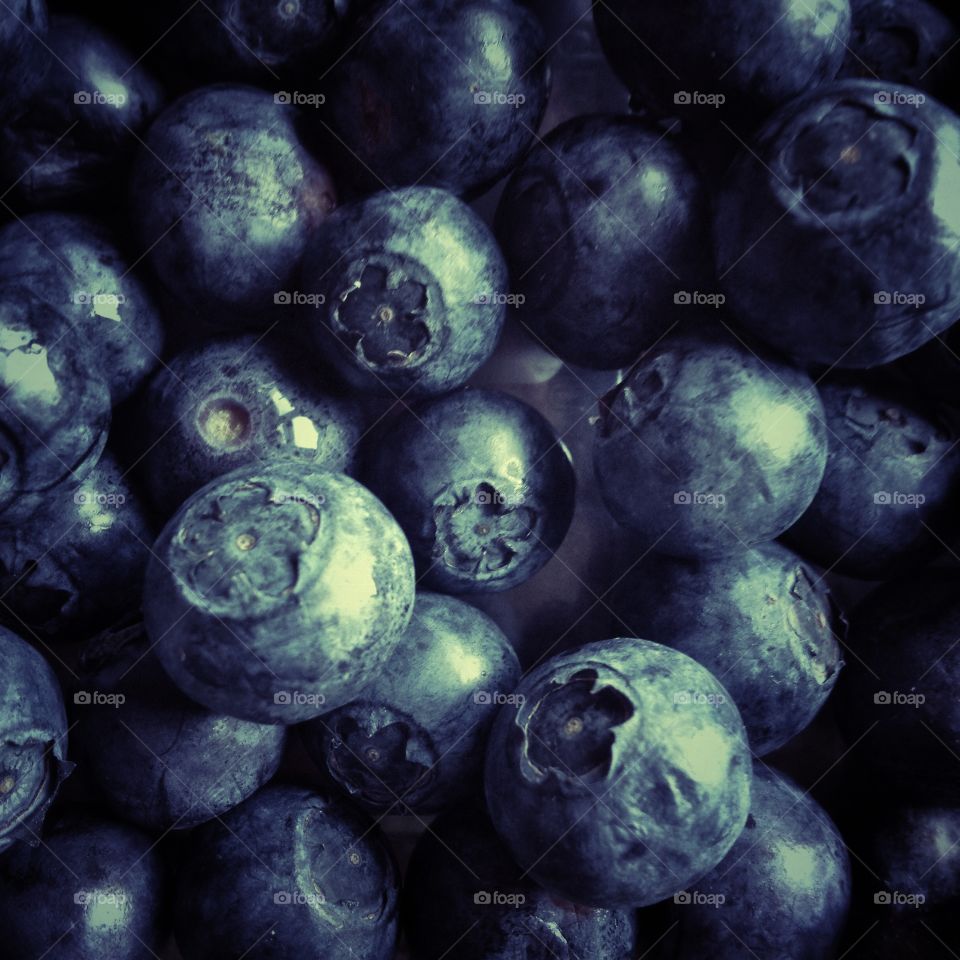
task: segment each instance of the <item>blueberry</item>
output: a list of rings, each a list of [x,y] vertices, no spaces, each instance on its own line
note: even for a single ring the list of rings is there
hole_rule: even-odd
[[[810,507],[786,535],[786,540],[805,556],[836,573],[877,581],[893,577],[932,558],[951,537],[957,525],[954,500],[960,487],[960,453],[954,433],[917,394],[886,380],[866,380],[862,377],[836,376],[820,382],[819,389],[826,409],[829,452],[824,480]]]
[[[33,516],[13,530],[0,531],[0,619],[13,629],[28,629],[31,635],[51,639],[84,639],[137,606],[154,532],[138,493],[132,488],[113,456],[106,453],[76,490],[60,490],[51,494]]]
[[[600,489],[612,515],[641,534],[647,546],[680,556],[715,556],[780,536],[810,504],[822,479],[827,452],[822,404],[808,376],[722,333],[684,331],[661,340],[640,359],[621,384],[603,401],[595,444],[595,470]]]
[[[960,118],[912,87],[889,90],[889,82],[848,80],[821,88],[787,105],[765,124],[752,148],[743,152],[730,171],[718,201],[715,223],[718,270],[736,320],[773,346],[803,361],[849,368],[866,368],[887,362],[916,349],[955,322],[960,311],[960,208],[946,201],[960,186]]]
[[[151,73],[129,52],[98,26],[81,18],[53,16],[42,54],[50,62],[44,80],[31,96],[22,115],[0,130],[0,168],[22,206],[32,208],[53,206],[80,200],[88,202],[95,193],[115,188],[117,178],[124,177],[139,139],[162,106],[163,92]]]
[[[135,164],[129,199],[131,215],[159,279],[177,301],[200,312],[210,324],[230,327],[264,325],[278,295],[288,290],[309,236],[335,206],[335,192],[326,169],[301,145],[293,106],[277,103],[271,94],[245,86],[218,85],[194,90],[171,104],[151,126]]]
[[[351,178],[366,189],[417,184],[442,187],[456,193],[479,193],[510,171],[532,142],[545,109],[548,91],[547,52],[541,27],[533,14],[512,0],[420,0],[414,5],[386,0],[365,3],[363,13],[345,39],[346,55],[327,76],[325,127],[329,124]]]
[[[0,288],[0,429],[0,524],[9,525],[24,521],[52,497],[71,489],[90,474],[105,445],[111,414],[109,390],[88,347],[60,313],[22,286],[4,285]]]
[[[520,300],[516,316],[548,347],[569,363],[611,369],[628,363],[669,328],[681,309],[674,301],[679,292],[709,289],[712,256],[706,236],[709,221],[706,196],[700,179],[676,145],[657,128],[633,118],[599,115],[574,118],[552,131],[511,176],[497,209],[496,230],[510,268],[512,290]]]
[[[75,815],[57,822],[45,835],[41,845],[33,849],[21,847],[0,859],[0,923],[4,931],[4,956],[12,960],[100,960],[106,956],[118,960],[153,960],[161,949],[165,903],[164,871],[153,838],[128,825],[93,817]]]
[[[560,899],[534,884],[513,861],[482,809],[467,806],[438,817],[418,842],[406,875],[404,895],[404,927],[416,960],[437,960],[455,955],[459,960],[519,960],[523,958],[603,958],[607,960],[626,960],[635,956],[637,919],[634,911],[586,907]]]
[[[145,482],[154,502],[168,515],[201,486],[238,467],[276,459],[295,460],[334,472],[352,472],[364,418],[355,404],[340,396],[334,385],[324,383],[316,368],[297,345],[286,338],[247,336],[206,341],[173,357],[156,376],[144,400],[142,420],[146,450],[143,461]]]
[[[755,768],[750,813],[742,834],[724,859],[691,887],[674,894],[676,927],[671,931],[676,947],[665,951],[676,960],[707,956],[721,960],[752,958],[756,960],[832,960],[849,909],[851,893],[850,862],[842,837],[819,804],[782,774],[758,764]]]
[[[411,398],[447,392],[461,385],[489,358],[496,346],[504,320],[507,276],[502,256],[488,228],[466,204],[441,189],[414,187],[378,194],[340,209],[319,228],[305,255],[301,285],[312,297],[301,313],[318,346],[356,389]]]
[[[85,650],[74,700],[81,762],[114,813],[155,833],[186,829],[221,815],[249,797],[277,771],[286,739],[286,727],[273,724],[258,724],[212,712],[188,700],[166,676],[150,649],[141,623],[134,623],[96,637]]]
[[[247,960],[301,960],[305,957],[361,957],[365,960],[389,960],[393,956],[397,927],[398,872],[376,827],[351,807],[301,788],[277,785],[265,788],[220,819],[203,826],[195,834],[179,875],[175,901],[175,937],[184,960],[209,960],[214,957],[243,957]]]
[[[417,595],[412,619],[393,658],[365,689],[361,698],[300,727],[305,744],[316,764],[355,801],[375,814],[396,806],[425,814],[456,805],[481,787],[483,746],[499,702],[508,701],[521,675],[518,659],[503,632],[484,614],[456,598],[423,592]]]
[[[750,800],[750,759],[744,726],[729,695],[710,672],[682,653],[649,641],[622,638],[589,644],[546,661],[527,675],[518,688],[518,704],[501,707],[488,742],[485,773],[486,795],[492,821],[519,865],[545,888],[575,902],[606,907],[643,906],[657,902],[714,867],[730,849],[745,824]]]
[[[12,632],[0,627],[0,805],[0,852],[7,850],[17,839],[35,843],[44,816],[64,777],[68,775],[73,765],[65,761],[67,742],[67,722],[59,684],[51,669],[41,654]]]
[[[845,622],[822,580],[792,552],[772,542],[712,560],[682,560],[651,554],[619,581],[612,603],[617,615],[617,628],[633,636],[643,636],[681,651],[708,668],[725,686],[740,710],[755,757],[774,751],[808,726],[833,690],[842,664],[837,637],[845,632]]]
[[[5,119],[21,114],[26,107],[26,99],[42,82],[49,65],[44,46],[49,25],[46,0],[10,0],[0,7],[0,114]]]
[[[312,718],[352,700],[385,667],[409,621],[414,599],[414,570],[409,546],[399,527],[377,499],[351,478],[288,461],[236,469],[206,486],[189,498],[167,525],[153,549],[143,594],[146,628],[163,667],[184,693],[211,710],[255,721],[292,723]]]
[[[444,592],[483,592],[509,589],[526,580],[543,567],[562,542],[571,521],[575,497],[575,476],[567,453],[549,423],[533,408],[506,393],[469,387],[446,396],[416,404],[365,443],[365,481],[383,499],[409,537],[423,584]]]
[[[645,0],[594,0],[594,16],[598,34],[610,64],[643,107],[658,115],[683,117],[687,122],[739,121],[754,122],[779,105],[834,77],[842,63],[849,35],[851,14],[848,0],[813,0],[809,3],[790,0],[695,0],[683,3],[650,3]]]
[[[6,282],[19,284],[63,313],[94,352],[108,380],[114,404],[128,398],[158,364],[164,341],[163,323],[151,293],[134,273],[107,227],[85,216],[57,213],[39,213],[24,216],[0,229],[0,276]]]
[[[947,96],[957,64],[955,48],[957,29],[949,18],[926,0],[852,0],[852,25],[849,49],[840,73],[841,77],[875,78],[924,90],[938,97]]]
[[[960,786],[960,771],[953,759],[960,751],[960,715],[956,709],[956,677],[960,668],[960,649],[955,642],[960,633],[960,606],[954,573],[930,569],[883,585],[865,598],[851,616],[850,654],[834,698],[837,717],[849,744],[857,744],[857,758],[868,773],[880,779],[887,794],[920,795],[930,802],[939,797],[955,797]]]

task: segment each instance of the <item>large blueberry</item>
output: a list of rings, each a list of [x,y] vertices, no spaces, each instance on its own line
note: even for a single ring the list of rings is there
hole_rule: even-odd
[[[651,3],[646,0],[594,0],[594,17],[600,41],[613,68],[643,107],[657,114],[682,117],[686,122],[757,120],[777,106],[834,77],[842,63],[849,34],[851,14],[848,0],[691,0],[687,2]]]
[[[73,766],[65,761],[67,744],[67,722],[59,684],[50,667],[40,653],[15,634],[0,626],[0,774],[0,853],[19,840],[36,843],[44,815],[55,796],[60,783]]]
[[[73,324],[101,366],[109,384],[114,404],[126,399],[158,364],[164,341],[163,323],[152,295],[135,274],[107,227],[80,214],[38,213],[25,216],[0,228],[0,279],[17,284],[58,309]]]
[[[519,302],[517,317],[548,347],[569,363],[611,369],[633,361],[642,349],[663,334],[685,306],[676,302],[685,292],[708,291],[713,259],[706,234],[709,220],[706,196],[701,180],[677,146],[657,128],[630,117],[599,115],[575,118],[555,130],[530,153],[508,182],[497,210],[496,230],[511,272],[511,290]]]
[[[497,591],[516,586],[540,570],[558,548],[570,526],[575,500],[575,477],[569,456],[550,424],[533,408],[506,393],[469,387],[449,395],[417,404],[368,440],[365,447],[365,481],[381,497],[408,535],[424,584],[445,592]]]
[[[721,332],[688,331],[672,334],[651,348],[602,404],[595,443],[595,469],[601,492],[612,515],[641,534],[646,546],[680,556],[714,556],[777,537],[799,517],[813,499],[823,475],[827,453],[822,403],[809,377],[774,358],[760,354]]]
[[[715,559],[677,559],[651,554],[619,582],[612,604],[618,621],[615,629],[671,646],[703,664],[723,683],[740,709],[754,755],[761,756],[782,746],[811,722],[832,691],[842,665],[837,636],[843,634],[846,626],[824,583],[798,556],[772,542]]]
[[[4,932],[4,956],[10,960],[103,960],[155,960],[163,944],[166,895],[163,864],[153,838],[137,829],[118,822],[73,815],[54,824],[38,847],[16,849],[0,860],[0,924]]]
[[[435,820],[417,844],[406,875],[403,908],[404,928],[416,960],[438,960],[455,955],[459,960],[518,960],[522,958],[581,958],[585,960],[625,960],[636,955],[636,913],[629,909],[590,908],[560,898],[537,886],[511,858],[482,807],[470,806],[447,813]]]
[[[575,902],[608,907],[644,906],[661,900],[713,868],[728,851],[744,827],[750,800],[750,757],[744,725],[728,693],[708,670],[680,652],[649,641],[623,638],[592,643],[546,661],[528,675],[517,689],[517,703],[502,707],[489,738],[485,773],[486,795],[493,823],[519,865],[547,889]]]
[[[26,109],[29,96],[42,82],[49,63],[44,46],[44,42],[49,26],[46,0],[9,0],[0,7],[0,96],[0,117],[8,118],[18,115]]]
[[[930,569],[881,586],[865,598],[852,615],[849,642],[851,652],[834,697],[838,719],[857,760],[876,776],[888,794],[956,797],[960,786],[960,768],[955,760],[960,751],[960,713],[957,709],[957,678],[960,673],[960,595],[955,572]]]
[[[957,525],[955,501],[960,488],[960,450],[954,433],[917,394],[889,382],[835,376],[818,384],[826,412],[829,450],[825,477],[812,504],[786,535],[787,541],[806,557],[835,572],[871,580],[887,579],[929,559],[950,539]]]
[[[0,523],[8,525],[24,521],[52,497],[73,488],[90,474],[104,447],[111,418],[110,394],[93,352],[58,310],[35,297],[34,292],[23,286],[3,285],[0,289],[0,503]]]
[[[107,632],[91,642],[84,653],[74,698],[80,761],[115,814],[158,833],[173,829],[186,829],[225,813],[254,793],[277,771],[286,740],[286,728],[276,724],[260,724],[212,712],[187,699],[165,674],[151,652],[141,623]]]
[[[15,630],[27,627],[32,635],[51,639],[83,640],[129,611],[139,608],[143,578],[155,533],[138,492],[131,485],[112,455],[105,454],[78,488],[53,490],[33,516],[15,527],[0,530],[0,620]]]
[[[758,763],[755,767],[750,812],[744,830],[726,857],[709,873],[674,894],[674,917],[676,921],[663,955],[674,960],[692,960],[707,956],[721,960],[783,960],[832,960],[850,907],[851,889],[850,862],[842,836],[817,802],[784,776]]]
[[[715,233],[718,273],[737,321],[773,346],[801,360],[849,368],[865,368],[885,363],[916,349],[955,322],[960,311],[960,206],[952,201],[960,189],[960,119],[942,105],[909,87],[891,91],[883,81],[849,80],[825,86],[787,105],[767,122],[750,150],[744,150],[729,172],[716,206]]]
[[[156,80],[140,61],[95,24],[79,18],[53,16],[42,54],[49,62],[44,81],[32,94],[21,116],[0,129],[0,169],[23,206],[32,208],[56,205],[89,198],[96,191],[116,188],[116,180],[127,176],[127,168],[143,132],[162,106],[163,94]]]
[[[418,184],[443,187],[457,194],[483,190],[509,171],[532,143],[547,103],[548,69],[543,32],[535,16],[513,0],[420,0],[414,5],[387,0],[364,4],[364,12],[346,38],[346,53],[323,83],[326,103],[323,125],[329,124],[352,178],[369,189]]]
[[[388,663],[411,616],[414,599],[414,568],[409,546],[399,526],[370,491],[348,477],[291,461],[243,467],[213,481],[189,498],[169,522],[152,551],[144,592],[145,625],[164,669],[188,696],[215,711],[256,721],[292,723],[312,718],[352,700]]]
[[[178,878],[175,903],[175,934],[183,960],[242,957],[246,960],[302,960],[307,956],[344,960],[351,957],[366,960],[392,960],[397,934],[398,874],[390,854],[376,827],[350,806],[293,786],[268,786],[218,820],[205,825],[196,832]]]
[[[487,226],[465,203],[441,189],[412,187],[378,194],[340,209],[320,227],[304,258],[301,289],[309,295],[301,314],[319,348],[353,386],[364,391],[413,397],[443,393],[460,386],[489,358],[497,344],[506,311],[507,272],[500,252]]]
[[[920,89],[939,97],[947,96],[958,64],[956,50],[957,28],[947,16],[925,0],[852,0],[852,24],[849,48],[840,73],[841,77],[875,78]]]
[[[154,502],[169,516],[191,493],[217,477],[239,467],[278,459],[295,460],[334,472],[351,472],[363,426],[363,417],[357,405],[338,395],[338,389],[324,380],[300,347],[285,338],[250,335],[204,342],[172,358],[156,376],[144,400],[141,422],[147,447],[143,463],[145,483]]]
[[[211,324],[232,327],[266,324],[278,294],[289,289],[308,238],[335,206],[335,192],[326,169],[303,147],[297,131],[295,107],[275,101],[274,95],[251,87],[218,85],[194,90],[174,102],[153,122],[137,157],[129,193],[131,215],[155,271],[168,291],[181,303],[202,313]]]
[[[364,690],[362,697],[301,727],[302,737],[313,759],[337,785],[374,814],[396,806],[425,814],[449,807],[480,789],[483,749],[498,704],[509,701],[521,674],[518,658],[506,637],[488,616],[456,598],[423,592],[418,593],[412,618],[394,657]]]

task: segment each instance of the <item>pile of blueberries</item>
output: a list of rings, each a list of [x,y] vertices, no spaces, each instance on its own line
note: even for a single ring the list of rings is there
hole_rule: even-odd
[[[960,8],[930,0],[161,0],[149,4],[0,0],[0,956],[5,960],[871,960],[956,958],[960,943],[960,324]]]

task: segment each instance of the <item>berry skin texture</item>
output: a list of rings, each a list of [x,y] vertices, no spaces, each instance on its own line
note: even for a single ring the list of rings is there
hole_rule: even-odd
[[[162,860],[153,837],[123,823],[75,815],[61,820],[45,833],[42,844],[33,848],[21,847],[0,858],[0,923],[4,931],[4,956],[10,960],[101,960],[107,956],[116,960],[153,960],[164,944],[165,882]]]
[[[507,271],[497,244],[486,225],[464,202],[444,191],[423,186],[379,193],[339,209],[317,231],[304,258],[301,289],[319,297],[319,306],[304,306],[302,316],[317,346],[353,387],[361,391],[412,398],[445,393],[461,386],[494,352],[504,321]]]
[[[534,15],[512,0],[420,0],[413,6],[391,0],[377,0],[369,4],[345,39],[346,54],[328,77],[329,89],[322,124],[331,128],[336,142],[342,147],[344,172],[366,190],[418,184],[441,187],[458,194],[479,194],[509,172],[533,141],[545,110],[549,86],[546,50],[542,28]]]
[[[40,653],[11,631],[0,626],[0,774],[0,854],[20,839],[35,844],[46,810],[54,799],[61,781],[71,772],[73,764],[66,761],[67,739],[67,722],[59,684],[50,667]]]
[[[533,408],[506,393],[469,387],[446,396],[417,404],[377,434],[371,434],[364,446],[364,480],[385,503],[409,537],[423,585],[442,592],[463,593],[507,590],[525,581],[545,565],[559,547],[570,525],[575,501],[575,477],[569,457],[549,423]]]
[[[611,66],[644,109],[661,116],[678,116],[688,123],[742,122],[750,127],[777,106],[836,76],[846,52],[851,20],[849,0],[697,0],[681,3],[650,3],[645,0],[593,0],[596,30]],[[725,97],[721,102],[696,100],[696,94]]]
[[[745,829],[725,859],[714,870],[699,879],[694,887],[700,896],[722,895],[723,902],[695,902],[689,889],[675,894],[674,918],[679,922],[673,933],[675,950],[668,941],[664,955],[676,960],[691,960],[707,955],[718,960],[753,957],[757,960],[826,960],[833,957],[850,906],[851,890],[850,861],[842,838],[820,805],[788,779],[772,769],[756,763],[750,812]]]
[[[97,221],[79,214],[35,213],[15,220],[0,229],[0,274],[7,282],[19,284],[37,298],[58,309],[92,350],[109,384],[112,399],[115,404],[127,399],[157,366],[164,342],[164,330],[158,308],[145,284],[134,274],[110,232]]]
[[[155,833],[188,829],[227,812],[263,786],[278,770],[286,739],[286,727],[274,724],[259,724],[211,712],[188,699],[173,685],[151,653],[141,623],[95,637],[84,651],[79,685],[86,691],[96,690],[102,700],[78,703],[74,711],[78,722],[76,740],[82,765],[115,815]]]
[[[69,205],[115,189],[117,182],[126,176],[128,163],[147,127],[163,105],[163,91],[154,77],[135,57],[99,26],[78,17],[53,16],[41,55],[47,62],[44,78],[16,120],[0,129],[0,170],[21,205],[31,209]]]
[[[0,395],[3,399],[0,421],[0,526],[22,523],[52,498],[72,489],[90,474],[103,451],[111,418],[109,389],[89,348],[58,311],[21,286],[0,286]]]
[[[508,182],[497,211],[496,231],[511,271],[511,291],[521,298],[516,316],[543,343],[568,363],[607,370],[629,364],[689,308],[674,303],[677,292],[707,289],[712,270],[707,199],[701,180],[678,148],[658,128],[629,117],[598,115],[574,118],[550,133],[527,157]]]
[[[890,91],[887,82],[850,80],[825,86],[788,104],[764,125],[750,151],[744,151],[731,168],[716,203],[715,240],[719,275],[736,322],[774,347],[800,361],[849,368],[866,368],[886,363],[915,350],[954,323],[960,311],[960,207],[946,200],[960,191],[960,119],[936,101],[908,87]]]
[[[293,460],[334,472],[352,472],[364,421],[357,406],[321,379],[316,368],[297,345],[281,337],[246,336],[206,341],[173,357],[155,377],[143,405],[143,423],[147,441],[143,476],[152,500],[167,517],[201,486],[234,469],[276,459]]]
[[[522,702],[501,708],[488,743],[485,774],[486,798],[492,821],[517,863],[537,882],[561,897],[591,906],[640,907],[660,901],[714,867],[728,851],[743,828],[750,802],[750,758],[744,726],[729,694],[707,670],[682,653],[646,640],[621,638],[589,644],[546,661],[527,675],[517,690]]]
[[[199,490],[174,514],[156,543],[146,575],[143,618],[163,668],[186,695],[216,712],[264,723],[297,723],[348,703],[388,663],[411,616],[414,599],[414,568],[407,539],[381,503],[355,480],[300,464],[281,462],[235,470]]]
[[[276,103],[269,93],[249,87],[220,84],[192,91],[171,104],[154,122],[135,161],[129,193],[131,216],[159,280],[177,301],[200,312],[210,326],[231,328],[268,325],[266,321],[277,316],[274,296],[290,288],[309,236],[335,206],[335,192],[326,169],[299,142],[294,107]]]
[[[139,494],[127,481],[121,468],[110,453],[106,451],[86,479],[75,490],[61,489],[46,497],[41,508],[21,524],[0,530],[0,620],[14,630],[29,630],[30,635],[49,640],[83,640],[139,606],[143,579],[155,531]]]
[[[481,789],[483,747],[499,703],[511,695],[520,678],[520,664],[507,638],[487,615],[453,597],[421,592],[417,596],[413,616],[394,657],[366,688],[361,698],[301,726],[300,733],[313,760],[329,778],[355,802],[374,814],[394,808],[427,814],[456,805]]]
[[[627,960],[638,955],[637,920],[634,910],[591,908],[560,899],[537,886],[512,860],[482,809],[469,806],[449,812],[433,821],[416,846],[405,879],[403,905],[404,928],[416,960],[437,960],[454,955],[460,960],[518,960],[533,956]]]
[[[763,756],[781,747],[810,724],[833,690],[843,664],[838,641],[847,626],[827,587],[799,557],[773,542],[715,559],[683,560],[654,554],[645,559],[627,575],[617,589],[612,604],[617,613],[617,628],[633,636],[644,636],[685,653],[706,667],[723,683],[740,710],[754,756]]]
[[[918,394],[893,383],[856,376],[833,376],[820,382],[819,389],[826,410],[829,450],[825,477],[810,507],[784,537],[802,555],[836,573],[868,580],[891,579],[933,558],[957,530],[956,496],[960,488],[960,452],[955,434]]]
[[[10,0],[0,7],[0,115],[4,120],[16,116],[24,110],[26,97],[41,84],[49,65],[48,56],[42,45],[48,33],[49,23],[46,0]]]
[[[196,832],[178,879],[174,908],[176,941],[184,960],[243,956],[249,960],[301,960],[306,957],[361,957],[365,960],[391,960],[397,936],[398,872],[378,829],[354,808],[299,787],[268,786],[217,821],[211,821]]]
[[[774,358],[757,353],[721,332],[690,331],[670,335],[645,354],[602,404],[594,451],[595,472],[603,498],[614,518],[639,533],[643,545],[671,555],[714,557],[775,538],[791,526],[811,503],[823,476],[828,451],[822,404],[810,377]]]

